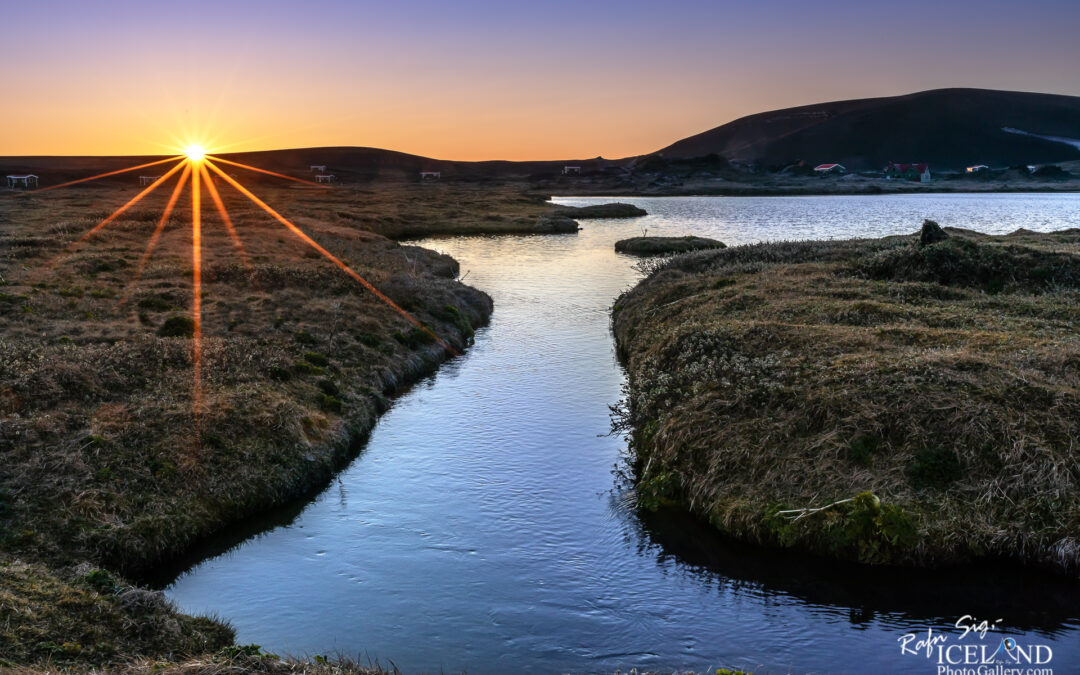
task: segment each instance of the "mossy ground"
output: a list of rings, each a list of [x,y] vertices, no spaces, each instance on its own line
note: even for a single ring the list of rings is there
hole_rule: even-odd
[[[646,265],[649,277],[616,301],[614,323],[620,354],[629,368],[629,385],[618,423],[631,431],[641,505],[676,503],[711,521],[720,530],[754,542],[789,547],[868,563],[943,565],[987,557],[1009,558],[1075,575],[1080,571],[1080,400],[1080,255],[1080,231],[1041,235],[1021,232],[999,238],[951,229],[947,240],[922,247],[914,236],[875,240],[765,244],[693,253]]]
[[[134,187],[106,185],[0,198],[0,602],[0,655],[13,664],[119,667],[138,657],[174,661],[211,654],[231,641],[230,629],[216,620],[179,615],[154,594],[137,591],[150,609],[129,606],[136,595],[126,580],[176,556],[232,522],[316,491],[359,450],[361,440],[396,389],[435,368],[448,354],[436,343],[256,208],[223,191],[251,265],[246,267],[211,206],[203,214],[202,400],[193,399],[191,230],[188,206],[178,208],[138,281],[132,281],[168,191],[153,195],[80,246],[75,240],[130,197]],[[460,351],[492,311],[489,297],[457,282],[458,264],[448,257],[388,239],[374,229],[395,235],[447,230],[487,213],[483,198],[434,186],[401,186],[383,191],[346,188],[326,191],[260,188],[261,196]],[[107,570],[115,585],[100,588],[77,570],[88,565]],[[517,202],[514,194],[505,213],[542,210],[535,200]]]

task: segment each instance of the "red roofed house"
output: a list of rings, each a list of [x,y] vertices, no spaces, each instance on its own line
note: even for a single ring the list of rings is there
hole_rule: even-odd
[[[927,182],[931,181],[931,176],[928,164],[924,163],[904,164],[898,164],[890,162],[884,171],[887,178],[901,178],[912,181]]]
[[[837,163],[828,163],[824,164],[821,164],[815,167],[814,171],[819,174],[831,174],[836,173],[840,174],[846,172],[846,168],[842,165]]]

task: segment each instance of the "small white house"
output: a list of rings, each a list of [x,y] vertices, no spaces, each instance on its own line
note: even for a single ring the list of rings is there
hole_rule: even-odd
[[[966,174],[976,174],[985,171],[989,170],[989,166],[983,164],[966,167]]]
[[[139,182],[140,186],[146,186],[151,184],[155,182],[161,178],[161,175],[155,176],[147,176],[139,175]]]
[[[7,187],[12,189],[21,188],[23,189],[38,188],[38,176],[31,174],[25,175],[7,175]]]
[[[327,165],[310,165],[310,172],[316,172],[320,174],[326,174],[327,170]]]
[[[421,181],[437,181],[441,179],[441,172],[437,171],[420,171],[420,177]]]
[[[570,166],[568,165],[563,167],[562,171],[562,175],[571,176],[577,176],[581,175],[581,166]]]
[[[322,184],[331,184],[336,182],[336,176],[332,174],[317,174],[315,177],[315,182]]]

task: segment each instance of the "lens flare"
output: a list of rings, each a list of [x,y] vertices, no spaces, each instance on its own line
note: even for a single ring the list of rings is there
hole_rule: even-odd
[[[215,164],[217,162],[295,182],[323,188],[327,187],[303,179],[209,155],[202,145],[192,144],[183,149],[184,156],[164,159],[48,187],[43,190],[69,186],[173,161],[177,163],[106,218],[67,247],[65,252],[82,244],[177,173],[182,172],[149,239],[148,245],[117,307],[126,304],[134,285],[139,279],[185,187],[190,186],[191,195],[192,317],[193,326],[192,345],[192,402],[196,458],[200,449],[201,425],[204,410],[202,291],[203,254],[202,219],[202,188],[205,187],[245,267],[252,269],[251,263],[215,184],[214,175],[235,189],[288,229],[305,244],[313,248],[410,323],[429,335],[450,355],[459,357],[459,352],[409,312],[398,305],[340,259],[335,256]],[[51,268],[55,258],[46,265]]]
[[[319,244],[295,225],[214,164],[207,159],[206,163],[213,172],[287,228],[302,241],[313,248],[372,293],[385,304],[419,329],[433,338],[435,342],[453,356],[460,356],[460,353],[409,312],[398,305],[350,267]]]
[[[118,304],[118,307],[124,305],[128,301],[131,291],[139,280],[162,233],[172,213],[191,172],[191,163],[185,163],[185,167],[170,197],[154,231],[149,240],[147,247],[125,292]]]

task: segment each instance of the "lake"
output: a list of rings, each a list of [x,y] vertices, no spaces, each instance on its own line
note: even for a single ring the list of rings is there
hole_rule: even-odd
[[[711,670],[737,666],[759,672],[936,672],[936,661],[901,652],[898,640],[908,633],[942,630],[958,641],[953,625],[963,614],[996,622],[1019,643],[1048,645],[1061,672],[1080,661],[1080,584],[999,566],[923,573],[865,569],[735,544],[676,514],[638,514],[625,475],[625,440],[610,434],[609,406],[618,402],[625,377],[615,357],[608,314],[614,298],[639,278],[634,258],[613,253],[613,241],[630,236],[699,234],[738,244],[767,240],[864,237],[916,232],[924,219],[994,233],[1080,227],[1080,195],[991,194],[737,198],[731,197],[621,198],[649,210],[650,216],[626,220],[587,220],[577,235],[454,237],[416,242],[456,257],[467,282],[489,293],[496,303],[491,325],[477,332],[475,347],[397,399],[375,428],[363,453],[319,496],[236,528],[206,546],[201,560],[165,580],[166,593],[186,611],[218,613],[234,622],[239,643],[256,643],[275,653],[302,655],[343,653],[393,663],[405,672],[611,672],[636,668]],[[578,205],[616,201],[610,198],[559,198],[556,203]],[[1003,631],[965,640],[997,647]]]

